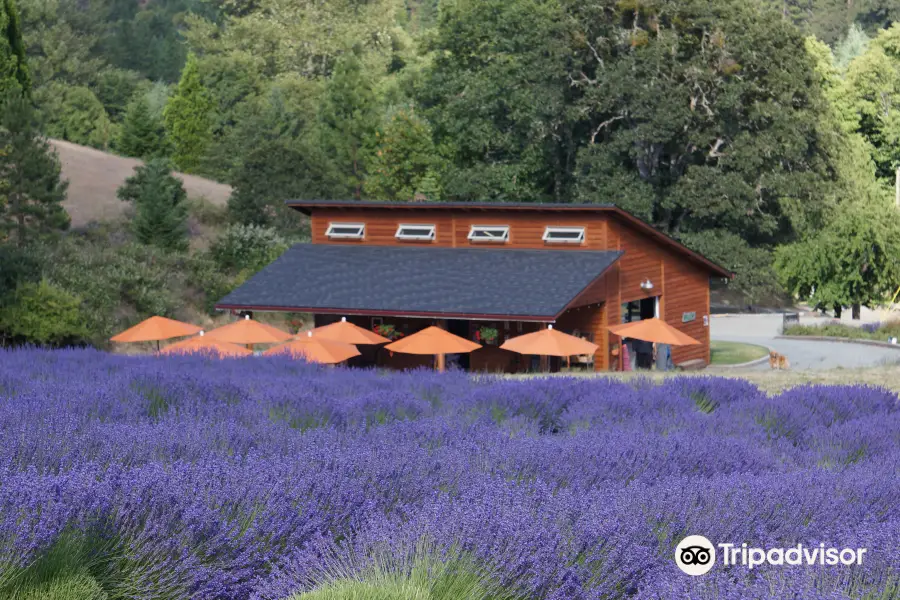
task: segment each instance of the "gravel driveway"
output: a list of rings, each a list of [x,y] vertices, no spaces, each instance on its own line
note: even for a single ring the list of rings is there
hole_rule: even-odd
[[[887,364],[900,364],[900,349],[883,348],[858,344],[831,342],[783,340],[775,338],[781,332],[782,318],[780,314],[761,314],[757,315],[714,315],[711,319],[711,337],[715,340],[742,342],[767,346],[788,357],[794,370],[816,370],[842,368],[855,368],[877,366]],[[753,369],[769,369],[768,364],[764,362]],[[802,319],[803,323],[817,323],[815,319]]]

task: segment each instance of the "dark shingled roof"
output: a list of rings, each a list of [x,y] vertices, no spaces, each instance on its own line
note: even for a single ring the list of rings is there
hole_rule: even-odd
[[[216,307],[225,309],[288,310],[308,313],[327,308],[331,312],[400,314],[411,316],[497,316],[554,318],[583,290],[619,258],[621,252],[417,247],[364,245],[298,244],[219,302]]]

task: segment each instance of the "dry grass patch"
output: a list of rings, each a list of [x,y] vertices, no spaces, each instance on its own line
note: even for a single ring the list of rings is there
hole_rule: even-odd
[[[73,228],[78,228],[94,221],[112,221],[121,218],[127,205],[116,197],[116,191],[142,162],[136,159],[123,157],[64,141],[50,140],[58,154],[62,165],[62,178],[69,181],[68,195],[64,205],[71,218]],[[225,206],[231,193],[230,186],[197,176],[175,173],[183,181],[189,198],[202,198],[215,206]]]

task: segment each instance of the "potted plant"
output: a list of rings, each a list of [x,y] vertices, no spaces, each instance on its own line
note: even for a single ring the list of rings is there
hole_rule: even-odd
[[[489,345],[496,344],[499,336],[498,329],[491,327],[481,326],[475,333],[476,341]]]

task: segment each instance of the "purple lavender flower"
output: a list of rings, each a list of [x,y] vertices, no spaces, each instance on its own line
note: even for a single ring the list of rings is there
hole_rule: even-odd
[[[0,354],[0,596],[9,595],[19,573],[74,539],[103,589],[112,597],[153,598],[169,597],[282,599],[319,584],[324,565],[337,559],[365,570],[367,559],[389,552],[401,556],[426,540],[435,553],[470,557],[497,583],[522,598],[852,598],[891,589],[900,573],[900,462],[900,401],[888,390],[863,386],[803,386],[769,397],[744,381],[703,377],[670,379],[662,384],[581,378],[507,379],[425,371],[398,373],[323,368],[282,357],[216,360],[200,357],[132,358],[85,350],[53,352],[27,350]],[[682,575],[672,559],[675,545],[688,534],[761,546],[832,544],[868,548],[867,560],[857,567],[820,569],[764,567],[752,572],[716,566],[706,577]]]

